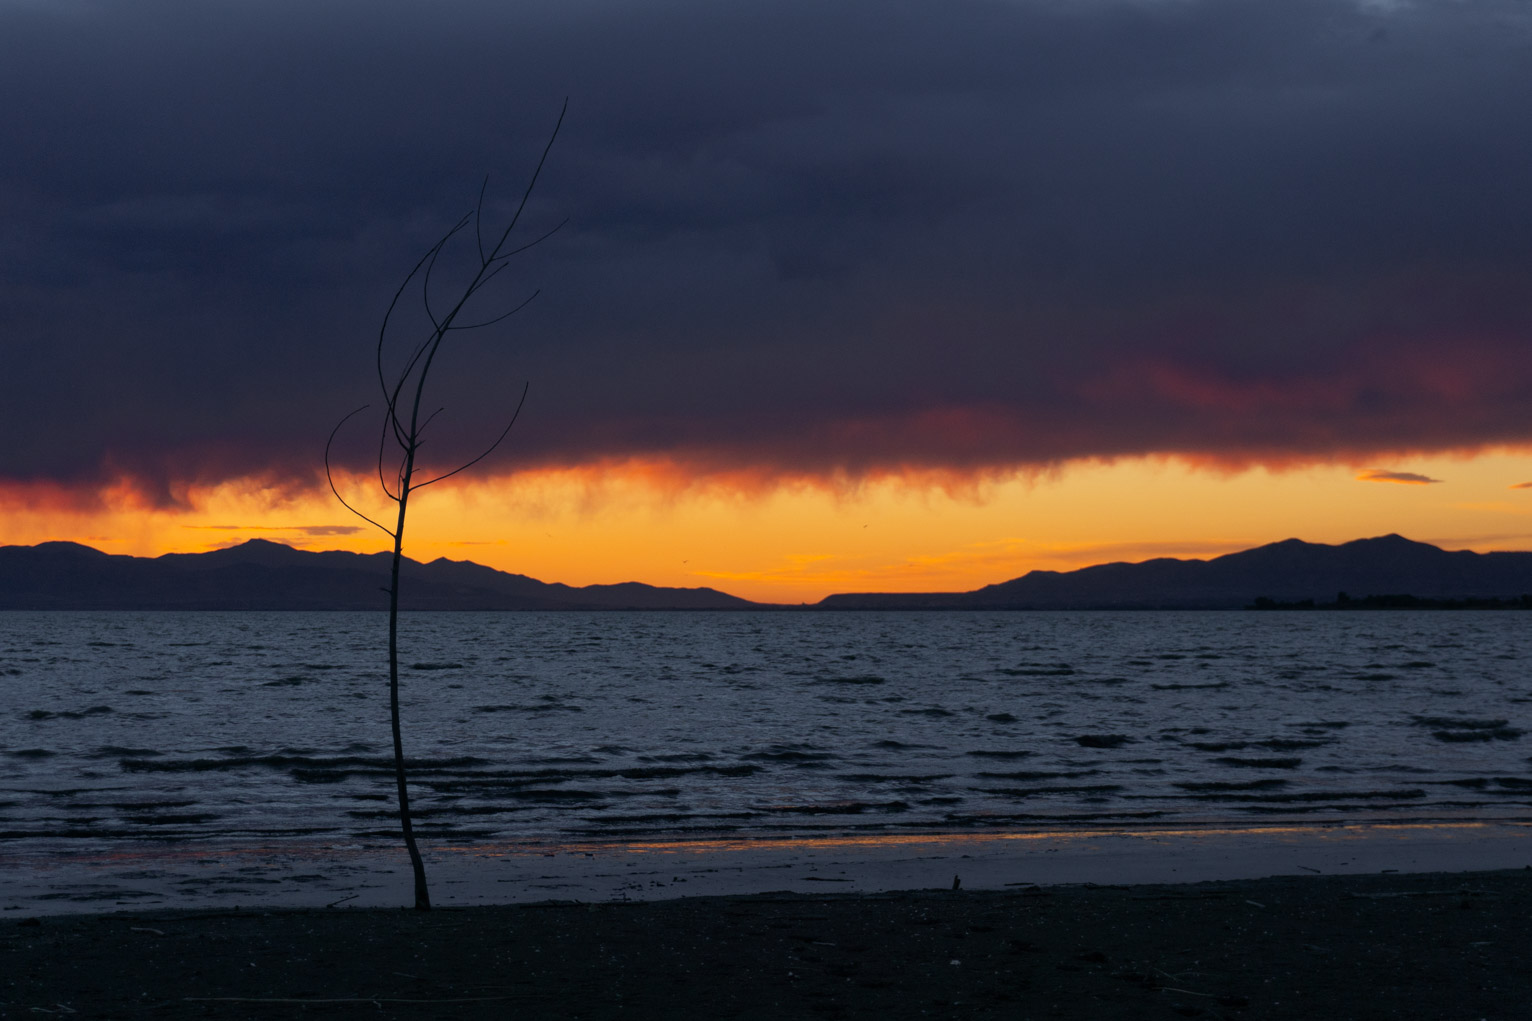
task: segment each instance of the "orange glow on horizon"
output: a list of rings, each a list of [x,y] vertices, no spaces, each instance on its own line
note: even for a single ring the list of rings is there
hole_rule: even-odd
[[[1370,485],[1358,482],[1358,466],[1337,464],[1235,471],[1164,458],[1072,463],[1029,474],[913,473],[858,480],[772,480],[750,473],[692,476],[671,462],[630,462],[466,479],[426,489],[413,498],[404,552],[415,560],[465,559],[543,580],[578,585],[632,581],[679,587],[707,586],[762,602],[813,602],[831,593],[857,591],[965,591],[1014,578],[1034,569],[1069,570],[1095,563],[1169,556],[1205,558],[1291,537],[1331,543],[1393,532],[1453,549],[1532,549],[1532,490],[1514,488],[1528,474],[1526,451],[1400,458],[1382,474],[1432,479],[1434,484]],[[386,535],[340,508],[327,490],[252,478],[179,489],[177,507],[152,506],[123,481],[85,494],[51,484],[0,487],[0,542],[23,544],[70,539],[113,553],[145,556],[209,550],[261,537],[303,548],[374,552],[392,547]],[[392,522],[392,505],[377,496],[375,479],[341,478],[342,491],[375,519]]]

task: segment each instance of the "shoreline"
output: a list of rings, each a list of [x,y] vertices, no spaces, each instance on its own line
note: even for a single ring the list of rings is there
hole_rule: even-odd
[[[599,903],[760,894],[769,892],[873,894],[950,889],[955,876],[968,891],[1090,883],[1120,885],[1252,880],[1283,876],[1441,873],[1514,869],[1532,865],[1532,823],[1509,821],[1358,823],[1057,830],[940,834],[872,834],[763,839],[720,838],[511,845],[503,843],[424,847],[434,903],[447,908],[556,901]],[[116,847],[85,854],[61,845],[9,851],[7,868],[0,876],[0,921],[21,916],[58,916],[116,910],[274,910],[339,905],[386,908],[414,902],[402,846],[287,844],[230,848],[200,844]]]
[[[1282,877],[1182,884],[1029,886],[1001,891],[910,891],[873,894],[776,893],[599,904],[545,903],[413,910],[327,909],[130,912],[0,920],[0,1018],[61,1014],[154,1018],[281,1017],[312,1010],[330,1017],[575,1018],[973,1017],[1122,1018],[1514,1018],[1532,1001],[1532,973],[1523,963],[1532,934],[1532,867],[1513,871]]]

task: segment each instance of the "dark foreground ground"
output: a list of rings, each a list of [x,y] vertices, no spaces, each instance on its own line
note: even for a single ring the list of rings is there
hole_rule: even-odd
[[[925,892],[855,897],[754,896],[626,904],[519,906],[414,911],[331,910],[121,914],[0,920],[0,1017],[161,1018],[916,1018],[1329,1018],[1532,1019],[1532,870],[1514,872],[1285,878],[1178,886],[1020,888],[1004,892]]]

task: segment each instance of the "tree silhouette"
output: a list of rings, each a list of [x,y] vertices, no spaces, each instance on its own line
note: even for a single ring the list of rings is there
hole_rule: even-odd
[[[503,321],[525,308],[537,292],[510,306],[480,312],[474,300],[506,268],[513,257],[543,242],[563,226],[563,222],[526,242],[512,245],[512,239],[567,112],[567,98],[511,218],[491,247],[486,249],[483,222],[487,176],[474,206],[431,246],[403,279],[388,306],[379,329],[376,350],[376,370],[383,403],[377,462],[378,483],[383,495],[398,506],[392,529],[357,509],[340,494],[332,472],[331,451],[337,435],[349,420],[372,406],[368,404],[349,413],[334,427],[325,447],[325,468],[332,493],[350,511],[394,539],[389,591],[389,700],[397,795],[401,828],[413,871],[416,910],[429,910],[430,900],[425,870],[413,830],[400,720],[398,634],[400,571],[409,502],[412,493],[458,474],[489,456],[506,438],[519,415],[528,391],[525,384],[504,428],[482,452],[453,468],[418,481],[418,457],[424,431],[442,408],[422,416],[428,378],[445,341],[455,332],[481,329]],[[395,314],[407,289],[417,280],[429,328],[393,376],[385,366]],[[442,254],[472,224],[476,257],[456,287],[445,288],[432,280]],[[474,321],[461,322],[474,304]],[[448,289],[451,301],[441,302],[438,294]],[[390,462],[390,440],[397,459]],[[387,471],[393,467],[392,486]]]

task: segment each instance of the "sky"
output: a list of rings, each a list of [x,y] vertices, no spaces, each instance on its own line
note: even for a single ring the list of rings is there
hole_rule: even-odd
[[[476,455],[528,391],[512,434],[490,458],[412,502],[406,554],[472,560],[551,581],[704,585],[771,602],[812,601],[834,591],[966,590],[1027,572],[1158,556],[1210,556],[1294,536],[1327,543],[1392,532],[1458,549],[1532,549],[1532,7],[1524,0],[543,0],[412,3],[375,0],[0,0],[0,336],[6,395],[0,406],[0,543],[70,540],[137,556],[210,549],[261,536],[310,549],[384,549],[389,538],[337,504],[323,475],[324,440],[345,413],[377,398],[375,347],[384,310],[412,266],[485,191],[485,230],[510,217],[567,98],[568,111],[514,237],[553,236],[518,256],[474,308],[487,318],[537,297],[503,323],[452,335],[431,375],[430,468]],[[375,424],[360,417],[343,430],[334,452],[340,490],[374,516],[390,513],[375,484]],[[437,302],[472,268],[472,236],[460,236],[432,280]],[[389,367],[422,320],[419,288],[409,288],[388,339]]]

